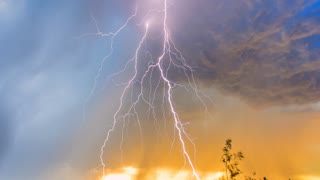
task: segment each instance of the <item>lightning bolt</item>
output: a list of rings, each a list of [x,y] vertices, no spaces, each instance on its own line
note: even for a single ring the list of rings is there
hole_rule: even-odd
[[[111,42],[110,43],[110,50],[108,54],[104,57],[100,63],[99,68],[94,78],[94,82],[90,91],[88,95],[85,100],[85,103],[84,112],[86,112],[85,109],[87,108],[85,108],[87,104],[91,99],[97,87],[97,84],[102,72],[104,65],[109,58],[110,58],[114,51],[114,41],[115,39],[121,31],[127,27],[129,22],[137,15],[137,9],[136,7],[135,13],[129,17],[126,21],[117,31],[113,32],[106,33],[102,33],[98,25],[96,20],[92,14],[91,13],[91,17],[95,25],[97,32],[95,33],[86,33],[76,38],[78,39],[83,38],[87,36],[92,36],[92,35],[96,36],[109,37]]]
[[[126,83],[128,85],[126,85],[120,98],[120,104],[118,108],[113,117],[114,119],[112,127],[108,131],[107,136],[104,141],[102,146],[101,147],[100,161],[103,168],[102,170],[103,172],[103,177],[105,174],[105,166],[106,166],[103,159],[104,151],[104,149],[110,137],[110,134],[114,131],[117,121],[117,117],[121,110],[123,105],[123,99],[126,93],[130,87],[133,83],[134,80],[136,79],[138,71],[138,56],[141,49],[142,45],[145,40],[146,39],[149,27],[147,23],[146,28],[146,30],[144,35],[139,43],[138,47],[137,48],[133,60],[134,58],[134,65],[135,63],[134,70],[134,74],[132,78]],[[135,105],[134,103],[133,107]]]
[[[105,175],[106,164],[104,160],[105,149],[111,137],[112,132],[114,132],[119,121],[123,121],[121,142],[120,145],[121,154],[122,154],[123,132],[125,128],[127,118],[136,117],[138,122],[142,139],[142,129],[138,111],[136,109],[138,103],[143,102],[149,107],[149,111],[152,115],[157,125],[157,119],[155,110],[155,106],[156,93],[160,92],[159,88],[162,82],[163,83],[162,100],[162,107],[163,113],[166,106],[164,102],[168,102],[168,109],[172,116],[175,131],[174,133],[173,144],[176,139],[176,135],[181,147],[184,159],[192,171],[193,177],[198,180],[200,179],[200,177],[189,153],[186,146],[186,140],[193,145],[195,154],[195,144],[190,136],[185,129],[185,125],[181,120],[174,104],[173,90],[177,87],[180,87],[188,91],[191,89],[199,100],[204,106],[206,111],[208,110],[203,97],[207,98],[202,92],[198,90],[196,82],[193,73],[193,68],[188,64],[181,51],[177,47],[171,37],[168,25],[168,8],[169,10],[168,0],[162,0],[164,6],[160,9],[158,8],[149,10],[141,19],[137,26],[144,24],[144,32],[139,42],[132,58],[128,60],[122,70],[107,76],[107,78],[112,78],[126,72],[130,64],[133,64],[134,71],[132,76],[124,82],[117,85],[124,85],[119,101],[119,105],[113,116],[113,122],[111,128],[108,129],[106,136],[100,149],[100,161],[102,169],[102,177],[106,176]],[[138,67],[141,53],[144,52],[143,45],[147,42],[150,31],[150,26],[152,26],[150,19],[154,20],[152,17],[161,13],[161,25],[162,29],[161,35],[163,39],[162,44],[161,54],[156,58],[154,58],[155,55],[147,51],[150,58],[146,70],[141,72]],[[93,81],[92,87],[85,101],[84,112],[86,112],[86,106],[93,96],[97,88],[98,81],[101,77],[101,73],[106,62],[112,55],[114,51],[114,42],[117,36],[128,26],[129,22],[136,18],[138,13],[138,7],[135,11],[116,32],[102,33],[95,18],[92,14],[91,16],[96,28],[96,33],[87,33],[80,36],[77,38],[83,38],[87,36],[98,36],[111,38],[110,48],[109,52],[101,61],[99,67]],[[180,84],[171,80],[168,76],[171,67],[179,68],[183,71],[189,85]],[[126,96],[136,83],[139,85],[139,92],[129,106],[128,110],[122,114],[124,107],[124,100]],[[154,75],[155,70],[159,72],[158,82],[156,86],[152,87],[151,79]],[[148,98],[145,97],[144,85],[146,81],[149,77],[149,89]],[[167,122],[165,113],[162,115]],[[141,78],[138,74],[142,73]]]

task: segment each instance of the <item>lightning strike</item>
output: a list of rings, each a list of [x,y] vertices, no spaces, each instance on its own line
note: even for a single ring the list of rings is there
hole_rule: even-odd
[[[92,14],[90,14],[93,22],[94,22],[97,32],[95,33],[87,33],[77,37],[78,39],[83,38],[87,36],[92,36],[92,35],[96,36],[100,36],[104,37],[105,36],[110,38],[110,48],[109,52],[102,60],[99,65],[98,71],[97,72],[94,78],[93,84],[89,93],[84,102],[83,109],[83,118],[85,121],[86,117],[86,109],[87,105],[91,99],[97,87],[97,84],[102,72],[104,65],[109,58],[110,58],[113,53],[114,49],[114,41],[115,39],[121,31],[127,27],[129,23],[137,14],[138,7],[137,9],[136,7],[134,14],[131,15],[121,27],[114,32],[104,33],[102,33],[98,25],[97,21]]]
[[[156,93],[162,93],[162,109],[164,121],[167,121],[165,113],[166,106],[164,102],[168,102],[168,110],[171,114],[173,118],[174,131],[173,144],[176,139],[176,135],[181,147],[183,156],[185,161],[192,170],[192,174],[195,179],[199,180],[200,178],[195,166],[186,146],[186,141],[194,146],[194,154],[196,154],[195,144],[190,136],[185,129],[185,125],[190,123],[182,123],[178,113],[175,108],[173,93],[174,88],[179,87],[189,91],[189,86],[206,110],[207,110],[203,97],[208,98],[198,90],[193,73],[193,68],[188,64],[181,51],[178,49],[170,35],[168,24],[168,0],[162,0],[163,7],[149,10],[136,25],[139,26],[144,24],[144,33],[139,42],[132,58],[128,60],[122,70],[107,76],[107,78],[112,78],[126,72],[128,67],[133,63],[133,75],[126,81],[119,84],[124,86],[119,101],[119,105],[113,116],[113,122],[111,128],[108,129],[106,136],[100,149],[100,161],[102,169],[102,177],[106,177],[106,163],[104,159],[105,152],[104,151],[111,137],[112,132],[114,132],[119,121],[123,120],[121,143],[120,142],[121,158],[124,150],[122,146],[124,138],[123,132],[125,128],[127,118],[136,117],[140,130],[141,139],[143,139],[142,127],[138,112],[136,109],[138,103],[143,102],[149,107],[148,112],[152,114],[156,127],[157,119],[155,109]],[[101,61],[99,67],[93,81],[92,87],[85,101],[84,113],[86,110],[86,104],[90,101],[96,90],[98,81],[101,77],[101,73],[106,62],[112,55],[114,51],[114,41],[120,32],[127,27],[130,21],[137,17],[138,11],[137,7],[135,11],[116,32],[102,33],[95,18],[91,15],[92,21],[95,23],[96,33],[91,33],[83,34],[77,38],[81,38],[92,35],[110,38],[111,43],[109,52]],[[156,58],[154,58],[155,55],[147,51],[150,58],[147,65],[147,69],[141,72],[138,66],[140,61],[140,55],[143,51],[143,45],[147,42],[150,29],[156,19],[154,15],[161,14],[161,24],[162,29],[161,35],[163,39],[161,45],[161,54]],[[171,67],[175,67],[183,71],[189,85],[187,86],[170,80],[168,76]],[[127,111],[122,114],[124,107],[124,100],[126,96],[136,83],[139,87],[138,94],[134,97]],[[158,82],[154,88],[151,82],[155,70],[159,72]],[[144,87],[148,77],[149,79],[149,93],[145,92]],[[162,92],[158,90],[162,82],[164,86]],[[143,74],[139,78],[139,73]],[[168,63],[167,67],[164,63]]]
[[[170,109],[173,115],[175,123],[175,128],[177,129],[180,142],[182,147],[183,153],[188,162],[192,169],[193,175],[197,180],[201,179],[200,178],[187,151],[185,145],[184,138],[183,140],[182,134],[187,134],[185,131],[183,126],[176,111],[175,110],[172,100],[172,88],[171,81],[165,76],[163,68],[162,69],[161,64],[168,49],[169,53],[171,52],[170,46],[168,47],[166,46],[170,45],[170,40],[169,33],[167,27],[167,20],[168,12],[167,14],[168,6],[167,0],[164,0],[164,11],[163,30],[164,34],[163,49],[162,54],[159,58],[157,65],[161,73],[162,80],[163,79],[168,87],[167,93],[169,105],[170,105]],[[170,59],[170,62],[172,62],[172,59]]]
[[[113,119],[114,119],[112,127],[108,131],[107,136],[104,141],[102,146],[101,147],[100,161],[102,166],[103,176],[105,175],[105,166],[106,166],[103,159],[104,151],[104,149],[108,140],[109,140],[111,132],[113,132],[115,128],[117,121],[117,117],[122,108],[123,104],[123,99],[130,86],[131,86],[137,75],[138,71],[138,58],[141,47],[147,36],[148,31],[148,27],[146,24],[146,28],[145,33],[140,42],[136,50],[134,58],[135,65],[134,68],[134,74],[133,76],[127,83],[120,98],[120,104],[117,110],[114,115]]]

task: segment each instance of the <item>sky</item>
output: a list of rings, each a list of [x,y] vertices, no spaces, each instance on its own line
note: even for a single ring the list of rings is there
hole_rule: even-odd
[[[207,0],[168,0],[166,27],[170,40],[170,48],[176,48],[174,52],[165,51],[162,66],[165,70],[164,76],[172,83],[166,84],[159,69],[148,71],[148,67],[161,57],[165,32],[163,28],[164,0],[108,0],[60,0],[52,1],[30,0],[0,0],[0,179],[15,180],[98,180],[102,172],[100,155],[102,146],[115,117],[119,119],[107,142],[102,158],[106,165],[106,172],[115,173],[129,166],[138,169],[136,179],[153,179],[160,174],[167,179],[166,173],[179,173],[176,178],[192,179],[190,163],[186,162],[168,98],[169,84],[173,87],[170,94],[182,128],[187,151],[203,180],[209,174],[224,171],[221,158],[224,141],[228,138],[232,139],[235,150],[241,150],[246,157],[240,164],[245,176],[256,172],[259,177],[266,176],[270,179],[280,179],[315,180],[320,179],[320,148],[318,128],[320,124],[320,1],[316,0]],[[134,74],[136,69],[137,74],[127,93],[121,98],[126,84]],[[120,27],[124,27],[113,39],[101,33],[116,32]],[[136,53],[137,67],[132,60]],[[179,52],[185,59],[179,58]],[[128,18],[136,13],[133,19]]]

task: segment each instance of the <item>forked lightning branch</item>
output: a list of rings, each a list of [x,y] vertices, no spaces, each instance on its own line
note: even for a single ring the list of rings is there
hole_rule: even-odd
[[[200,179],[192,158],[186,146],[186,142],[191,143],[195,149],[195,144],[187,132],[175,107],[173,89],[177,86],[182,87],[193,92],[201,102],[205,105],[194,78],[192,66],[188,65],[181,51],[178,49],[173,40],[170,33],[170,28],[168,25],[169,13],[170,9],[168,0],[162,0],[161,6],[149,10],[144,14],[140,20],[138,19],[139,9],[139,4],[134,13],[125,21],[123,25],[114,32],[105,33],[101,31],[95,18],[92,14],[92,19],[95,25],[96,31],[95,33],[87,33],[78,37],[81,38],[87,36],[100,36],[110,38],[110,46],[108,54],[100,61],[100,65],[93,80],[92,87],[84,104],[84,118],[86,118],[86,108],[87,104],[94,95],[96,90],[98,81],[105,65],[107,61],[112,61],[111,57],[114,52],[114,43],[121,32],[128,27],[129,23],[134,20],[141,23],[136,24],[137,26],[144,25],[144,32],[134,52],[134,56],[127,61],[125,68],[109,76],[115,76],[126,71],[129,63],[133,63],[134,69],[133,75],[123,83],[123,87],[121,95],[119,98],[119,105],[113,116],[113,122],[111,127],[107,130],[105,138],[101,147],[100,160],[102,171],[102,176],[105,176],[108,160],[104,158],[105,151],[104,151],[110,140],[112,133],[116,130],[116,126],[121,119],[135,115],[139,117],[136,108],[137,104],[142,101],[152,109],[157,108],[154,100],[156,97],[150,98],[145,98],[146,94],[144,88],[146,79],[153,75],[151,72],[157,69],[159,82],[153,89],[154,93],[148,93],[148,95],[153,94],[155,97],[159,86],[160,82],[164,83],[165,92],[161,95],[167,104],[167,109],[171,114],[172,119],[164,119],[168,121],[173,121],[172,126],[173,124],[175,131],[173,139],[178,139],[180,144],[182,154],[187,165],[191,168],[194,178],[198,180]],[[143,46],[148,40],[150,29],[153,25],[155,20],[160,21],[156,23],[161,25],[161,52],[158,57],[150,52],[148,52],[152,58],[147,64],[147,68],[142,73],[138,66],[141,60],[140,55],[143,51],[148,51]],[[187,78],[188,86],[169,79],[168,72],[173,65],[176,69],[182,70],[185,80]],[[125,104],[125,96],[130,93],[129,89],[137,82],[139,82],[139,92],[136,96],[135,100],[129,106],[128,110],[123,113]],[[142,129],[140,119],[137,118],[140,129],[141,127]],[[143,74],[142,76],[138,76],[138,74]]]

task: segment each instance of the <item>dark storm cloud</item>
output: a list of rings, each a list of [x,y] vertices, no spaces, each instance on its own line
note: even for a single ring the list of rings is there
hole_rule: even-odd
[[[203,1],[190,2],[183,8],[174,6],[172,8],[179,8],[179,11],[173,11],[175,19],[171,21],[172,30],[179,45],[188,55],[191,64],[198,66],[198,76],[207,85],[213,85],[227,92],[238,95],[251,102],[265,104],[295,104],[315,102],[320,100],[320,17],[320,1],[310,1],[296,0],[292,1],[260,0],[223,0]]]

